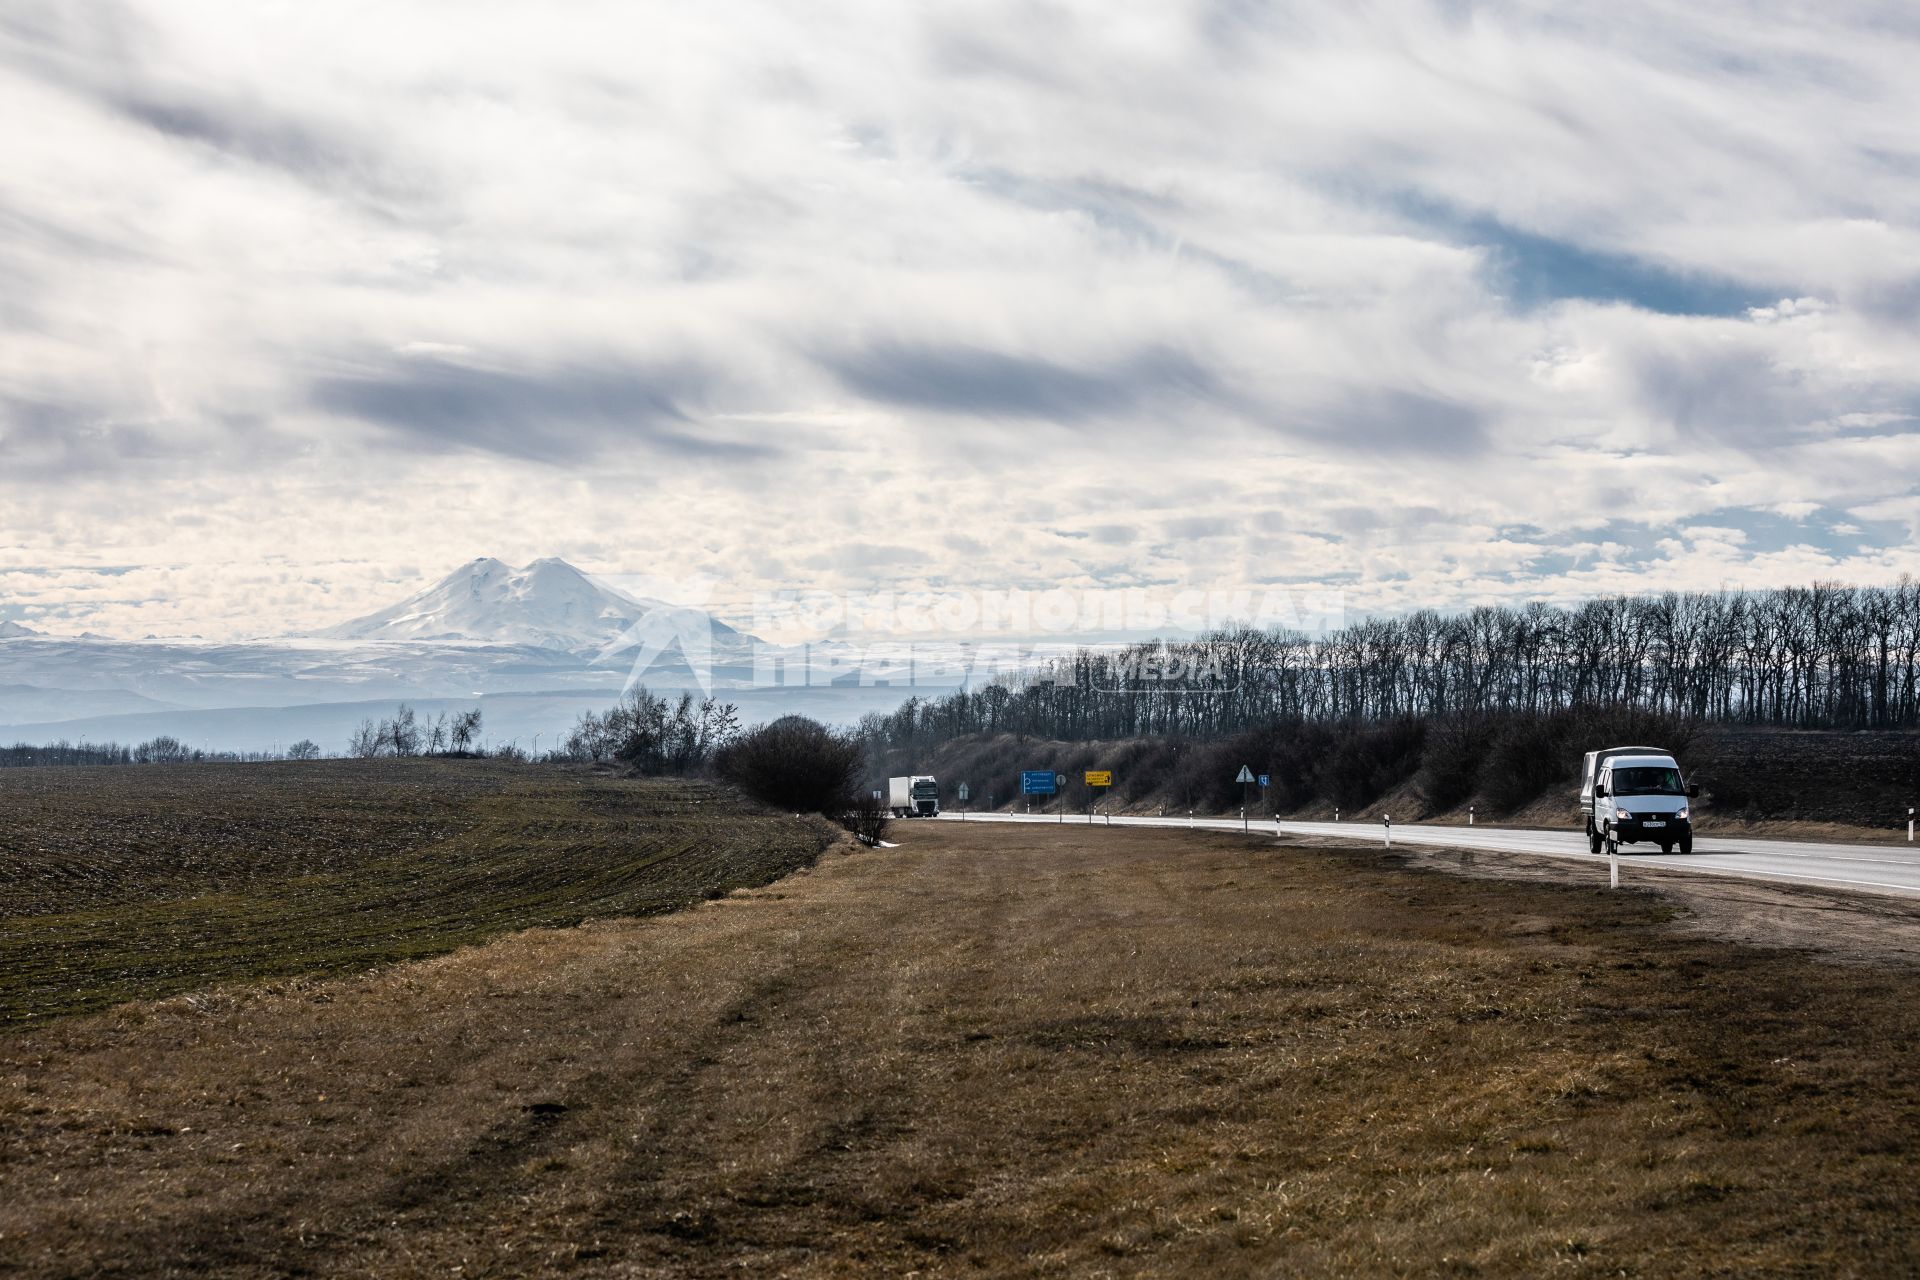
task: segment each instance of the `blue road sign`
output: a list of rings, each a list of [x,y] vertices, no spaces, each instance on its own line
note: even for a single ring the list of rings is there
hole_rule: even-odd
[[[1262,773],[1258,777],[1258,784],[1264,788],[1269,786],[1270,780],[1270,775]]]
[[[1022,793],[1030,795],[1050,795],[1056,792],[1055,774],[1050,770],[1023,771],[1021,777]]]

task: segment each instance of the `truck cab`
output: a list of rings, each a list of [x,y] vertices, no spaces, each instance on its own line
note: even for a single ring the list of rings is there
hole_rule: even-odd
[[[1674,756],[1655,748],[1628,747],[1587,754],[1583,778],[1581,800],[1590,852],[1617,851],[1620,844],[1655,843],[1662,853],[1692,852],[1691,800],[1699,795],[1698,787],[1687,783]]]
[[[938,786],[936,777],[929,775],[911,775],[888,778],[888,809],[894,817],[939,817]]]

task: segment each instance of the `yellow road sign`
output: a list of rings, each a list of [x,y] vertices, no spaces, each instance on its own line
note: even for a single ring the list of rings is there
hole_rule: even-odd
[[[1110,787],[1112,782],[1112,771],[1086,771],[1085,776],[1086,785],[1093,787]]]

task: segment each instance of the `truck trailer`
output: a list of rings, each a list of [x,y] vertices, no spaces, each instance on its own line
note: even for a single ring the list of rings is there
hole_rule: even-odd
[[[937,780],[931,774],[889,778],[888,807],[895,818],[916,817],[934,817],[939,815]]]

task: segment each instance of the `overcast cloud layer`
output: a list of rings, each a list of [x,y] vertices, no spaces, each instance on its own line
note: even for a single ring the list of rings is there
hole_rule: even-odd
[[[563,556],[593,571],[717,578],[721,603],[767,587],[1340,584],[1355,611],[1821,579],[1887,582],[1920,564],[1920,21],[1907,4],[1644,4],[883,3],[694,5],[10,0],[0,19],[0,485],[0,616],[58,630],[234,636],[318,626],[379,606],[472,556]]]

